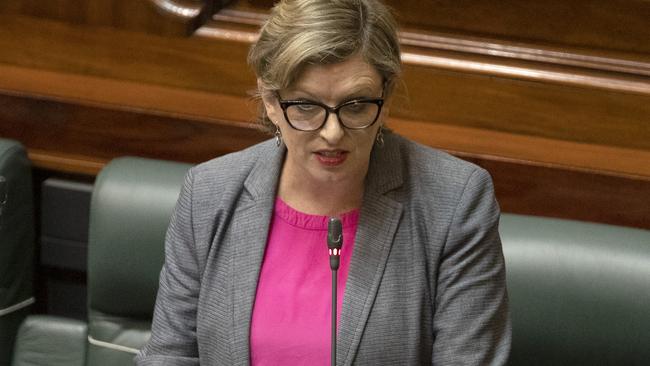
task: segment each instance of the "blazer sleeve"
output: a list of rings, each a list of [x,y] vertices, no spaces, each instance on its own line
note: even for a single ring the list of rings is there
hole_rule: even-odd
[[[194,239],[192,217],[192,189],[193,177],[191,169],[187,175],[168,228],[165,243],[165,261],[160,274],[159,286],[152,324],[152,334],[150,340],[135,358],[136,365],[140,366],[151,365],[167,365],[182,366],[199,365],[196,332],[196,318],[199,289],[199,266]]]
[[[505,267],[498,227],[500,211],[494,195],[491,178],[485,170],[478,168],[468,178],[452,219],[439,264],[434,315],[433,365],[504,365],[510,353],[511,334],[505,276]]]

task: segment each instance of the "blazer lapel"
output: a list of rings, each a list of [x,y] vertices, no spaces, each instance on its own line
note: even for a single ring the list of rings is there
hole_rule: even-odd
[[[233,281],[232,286],[233,312],[233,345],[232,349],[233,363],[237,365],[250,365],[250,349],[249,333],[253,306],[261,266],[263,258],[275,200],[277,184],[285,149],[276,147],[271,143],[266,143],[266,148],[262,150],[256,163],[244,184],[245,191],[235,213],[232,218],[234,251],[233,264],[231,269]]]
[[[394,135],[388,133],[384,148],[375,148],[372,154],[356,237],[354,250],[349,270],[341,313],[337,346],[337,365],[351,365],[354,359],[378,289],[402,212],[402,205],[385,194],[402,185],[401,162],[399,147]]]

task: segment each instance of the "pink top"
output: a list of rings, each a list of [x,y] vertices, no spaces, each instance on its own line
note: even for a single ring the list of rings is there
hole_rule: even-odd
[[[330,365],[331,315],[331,284],[332,278],[326,241],[328,217],[306,214],[295,210],[278,198],[276,201],[264,258],[260,274],[252,316],[250,342],[251,348],[251,364],[255,366],[266,365]],[[337,317],[339,317],[344,293],[359,215],[359,211],[355,210],[341,215],[344,242],[342,249],[337,288]]]

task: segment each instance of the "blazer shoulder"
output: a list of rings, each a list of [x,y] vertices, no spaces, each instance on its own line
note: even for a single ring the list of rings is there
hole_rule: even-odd
[[[403,139],[401,146],[402,165],[404,180],[401,190],[397,193],[402,201],[406,203],[425,217],[442,221],[448,224],[461,204],[482,201],[494,201],[494,189],[490,175],[486,170],[472,163],[453,156],[445,152]],[[440,225],[445,226],[441,221]]]
[[[407,175],[412,181],[412,183],[424,188],[429,187],[435,188],[439,190],[443,187],[453,188],[462,190],[472,176],[483,177],[489,178],[489,174],[486,170],[471,162],[466,161],[440,150],[433,148],[402,138],[401,139],[401,148],[407,171]]]
[[[269,145],[271,145],[271,141],[264,141],[264,142],[254,145],[243,150],[227,154],[196,165],[189,171],[193,178],[195,188],[200,187],[205,185],[221,187],[231,184],[241,184],[246,178],[260,158],[269,154],[272,150]]]

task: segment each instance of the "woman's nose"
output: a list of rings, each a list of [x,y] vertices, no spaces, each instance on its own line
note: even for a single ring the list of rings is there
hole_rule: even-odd
[[[324,125],[320,131],[320,136],[328,142],[329,144],[334,145],[339,142],[344,135],[345,131],[343,126],[340,122],[336,113],[330,113]]]

